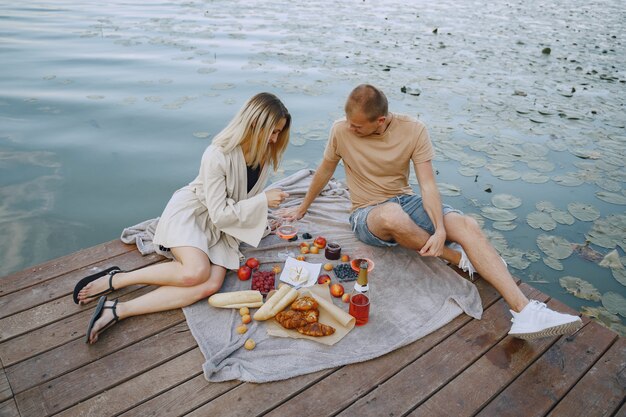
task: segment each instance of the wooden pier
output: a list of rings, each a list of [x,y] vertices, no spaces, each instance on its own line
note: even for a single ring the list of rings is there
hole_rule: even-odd
[[[112,241],[0,278],[0,416],[137,416],[299,416],[533,416],[626,416],[626,339],[584,317],[584,327],[573,336],[524,341],[506,336],[510,326],[508,306],[489,284],[481,280],[476,281],[485,308],[482,321],[462,315],[437,331],[405,347],[373,360],[323,371],[273,383],[255,384],[236,381],[208,383],[202,373],[203,357],[188,328],[182,311],[178,310],[124,320],[102,335],[95,346],[84,344],[85,330],[95,304],[82,307],[74,305],[71,295],[75,283],[94,267],[104,268],[115,265],[125,269],[133,269],[164,260],[157,255],[141,256],[133,246]],[[525,284],[519,285],[526,294],[562,311],[572,310]],[[115,292],[113,296],[125,299],[149,291],[150,287],[130,287]]]

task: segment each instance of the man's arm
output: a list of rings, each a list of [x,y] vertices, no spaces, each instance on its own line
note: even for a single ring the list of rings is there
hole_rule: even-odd
[[[298,220],[303,217],[310,206],[331,178],[337,166],[338,161],[331,161],[324,159],[321,164],[320,164],[315,173],[311,183],[302,203],[297,207],[281,209],[277,213],[278,215],[290,220]]]
[[[431,160],[414,165],[416,174],[418,180],[424,208],[427,214],[433,223],[435,228],[435,233],[428,240],[419,252],[423,256],[439,256],[443,253],[443,249],[446,238],[446,231],[444,226],[441,199],[434,175]]]

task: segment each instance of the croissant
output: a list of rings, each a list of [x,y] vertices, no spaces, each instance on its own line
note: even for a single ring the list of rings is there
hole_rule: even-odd
[[[306,325],[302,327],[298,327],[297,331],[302,334],[315,337],[319,337],[332,335],[336,330],[331,326],[316,322],[317,323],[311,323]]]
[[[307,323],[314,323],[318,321],[319,315],[319,310],[315,309],[311,309],[313,310],[309,310],[302,312],[302,313],[303,318],[305,319]]]
[[[307,325],[307,321],[304,316],[303,312],[292,310],[279,312],[275,317],[275,320],[282,326],[287,329],[293,329]]]
[[[291,308],[294,310],[305,311],[315,309],[318,307],[318,303],[314,298],[307,296],[297,298],[291,305]]]

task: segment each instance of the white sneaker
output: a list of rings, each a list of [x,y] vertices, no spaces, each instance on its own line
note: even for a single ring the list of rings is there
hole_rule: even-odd
[[[517,313],[511,310],[513,324],[508,334],[514,337],[522,339],[532,339],[551,336],[555,336],[574,332],[582,326],[582,320],[577,316],[566,314],[556,312],[547,307],[545,303],[542,303],[532,299],[529,303],[521,312]]]
[[[466,253],[461,246],[461,245],[455,242],[453,242],[447,245],[451,249],[461,253],[461,259],[458,265],[458,268],[469,274],[470,278],[473,278],[473,275],[476,271],[468,258]]]
[[[459,263],[458,268],[468,273],[471,279],[473,279],[473,275],[476,271],[466,254],[461,245],[455,242],[451,242],[451,243],[447,245],[450,249],[454,250],[461,253],[461,259]],[[509,266],[501,256],[500,258],[505,266]]]

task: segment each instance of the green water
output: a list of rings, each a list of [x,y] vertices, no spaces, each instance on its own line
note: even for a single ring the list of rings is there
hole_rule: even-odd
[[[418,116],[428,125],[437,151],[437,180],[459,191],[457,196],[444,195],[444,201],[469,213],[480,213],[494,195],[505,193],[522,199],[522,206],[513,209],[515,230],[500,232],[513,252],[504,254],[517,276],[573,307],[600,306],[600,301],[583,300],[565,292],[558,279],[568,275],[586,279],[602,293],[626,294],[625,288],[613,276],[612,271],[573,254],[562,261],[562,272],[546,266],[536,238],[543,234],[563,237],[572,243],[583,243],[594,222],[580,220],[545,231],[530,228],[525,219],[544,200],[564,211],[571,202],[591,204],[603,220],[612,215],[624,216],[624,186],[626,54],[624,31],[625,11],[619,1],[494,2],[445,0],[440,2],[362,1],[329,2],[185,1],[153,3],[132,0],[108,2],[42,1],[19,5],[0,1],[0,276],[118,237],[122,228],[159,215],[172,192],[195,177],[202,151],[248,97],[261,90],[279,94],[294,117],[291,142],[279,178],[302,168],[315,168],[321,157],[331,122],[342,115],[343,100],[355,85],[369,81],[387,92],[391,110]],[[611,247],[590,245],[604,256],[616,247],[623,264],[626,230],[621,222]],[[492,175],[494,164],[508,164],[510,179]],[[533,174],[547,176],[546,183],[530,183],[519,176]],[[581,184],[564,187],[558,179],[567,173]],[[617,204],[598,198],[597,192],[616,193]],[[493,220],[485,219],[485,230],[493,230]],[[462,176],[458,169],[472,168]],[[344,178],[341,167],[335,176]]]

